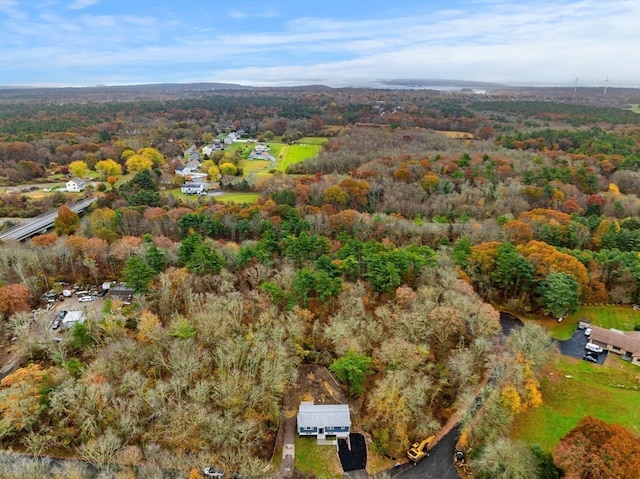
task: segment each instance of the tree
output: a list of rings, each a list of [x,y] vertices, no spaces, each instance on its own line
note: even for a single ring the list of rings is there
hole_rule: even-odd
[[[346,355],[336,360],[331,364],[330,369],[338,378],[341,382],[346,383],[351,394],[360,394],[364,392],[364,383],[368,375],[372,373],[372,358],[354,351],[350,350]]]
[[[519,442],[513,442],[509,439],[505,438],[498,438],[497,440],[487,443],[481,453],[480,457],[473,461],[472,465],[477,472],[476,477],[479,479],[538,479],[538,470],[536,458],[529,447],[525,443]]]
[[[151,170],[153,166],[153,161],[149,158],[139,154],[135,154],[126,159],[126,166],[129,171],[139,172],[147,170]]]
[[[131,256],[126,262],[125,267],[122,272],[122,277],[125,283],[137,292],[147,292],[149,283],[156,275],[156,271],[141,258],[138,256]]]
[[[87,164],[83,161],[78,160],[71,162],[68,166],[70,174],[75,177],[80,178],[84,178],[88,176],[89,172],[89,168]]]
[[[138,150],[138,154],[145,158],[151,160],[153,168],[161,167],[165,161],[164,155],[156,149],[149,147]]]
[[[15,284],[11,284],[0,287],[0,312],[7,318],[16,312],[27,311],[30,309],[30,303],[32,296],[27,287],[17,283]]]
[[[223,175],[234,176],[236,175],[238,171],[236,166],[232,163],[228,162],[226,162],[219,165],[219,169],[220,171]]]
[[[71,235],[77,231],[79,224],[79,217],[77,213],[73,212],[70,208],[65,205],[61,205],[58,209],[58,213],[54,221],[55,232],[59,235]]]
[[[499,286],[503,289],[506,297],[517,297],[523,292],[528,291],[534,279],[535,268],[529,261],[516,251],[515,247],[510,243],[503,243],[496,251],[496,258],[495,269],[491,275],[491,279]]]
[[[104,180],[108,180],[108,177],[122,174],[122,168],[120,164],[111,159],[107,159],[96,162],[95,169],[100,175],[100,178]]]
[[[573,477],[583,479],[606,479],[613,478],[636,479],[640,478],[640,442],[628,429],[616,424],[609,424],[599,419],[588,416],[581,419],[578,423],[560,442],[553,450],[553,457],[556,464],[565,471],[566,477]]]
[[[542,305],[545,309],[556,317],[560,317],[568,313],[576,313],[579,302],[579,287],[578,283],[573,276],[565,273],[551,273],[546,278],[538,287],[538,291]]]

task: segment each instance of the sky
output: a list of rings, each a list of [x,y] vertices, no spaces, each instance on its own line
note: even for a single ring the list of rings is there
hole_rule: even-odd
[[[162,83],[223,82],[255,86],[321,84],[332,86],[365,86],[388,79],[446,79],[495,82],[512,85],[601,86],[607,78],[609,87],[640,87],[640,0],[270,0],[0,0],[0,86],[81,86]]]

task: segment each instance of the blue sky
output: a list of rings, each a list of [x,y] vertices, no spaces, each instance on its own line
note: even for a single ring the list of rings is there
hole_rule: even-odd
[[[468,1],[380,0],[241,0],[0,0],[0,85],[84,86],[176,82],[229,82],[250,85],[280,85],[325,84],[331,86],[364,85],[377,80],[407,78],[456,79],[522,84],[572,86],[576,76],[579,86],[598,85],[608,77],[612,86],[640,87],[640,0],[472,0]]]

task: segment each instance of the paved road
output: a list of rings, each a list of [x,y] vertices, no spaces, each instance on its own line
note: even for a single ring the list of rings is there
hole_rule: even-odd
[[[453,463],[453,455],[456,442],[460,433],[460,427],[457,426],[442,438],[431,451],[428,456],[414,465],[411,463],[404,464],[397,469],[389,471],[391,477],[396,477],[400,479],[426,479],[430,478],[439,479],[461,479]]]
[[[440,439],[430,452],[428,457],[423,459],[414,465],[412,463],[404,464],[397,469],[388,471],[391,477],[396,477],[402,479],[461,479],[453,462],[453,456],[455,449],[455,445],[460,433],[460,426],[458,423],[453,429]],[[517,329],[523,326],[522,320],[508,313],[500,312],[500,322],[502,330],[501,340]]]
[[[0,240],[16,240],[21,241],[32,236],[40,231],[45,230],[53,226],[53,222],[57,215],[57,209],[55,209],[32,219],[25,223],[9,229],[0,234]],[[97,198],[91,197],[69,206],[70,209],[75,212],[79,212],[85,209]]]

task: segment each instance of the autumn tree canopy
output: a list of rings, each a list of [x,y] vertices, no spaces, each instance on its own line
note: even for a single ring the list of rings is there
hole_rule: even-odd
[[[560,442],[553,450],[553,455],[555,463],[564,470],[566,479],[640,479],[640,441],[628,429],[616,424],[609,424],[599,419],[587,416],[580,421]]]

